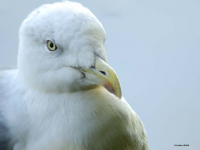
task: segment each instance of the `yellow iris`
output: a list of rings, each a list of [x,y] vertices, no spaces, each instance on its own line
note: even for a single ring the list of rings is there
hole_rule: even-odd
[[[49,40],[47,42],[47,46],[50,51],[53,51],[57,49],[57,47],[55,43]]]

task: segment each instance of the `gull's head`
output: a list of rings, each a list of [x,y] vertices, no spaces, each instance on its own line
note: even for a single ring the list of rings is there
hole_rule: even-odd
[[[19,34],[20,38],[18,60],[19,76],[24,85],[35,90],[38,90],[48,92],[67,92],[81,90],[89,88],[94,88],[98,86],[104,86],[109,92],[114,93],[117,97],[121,98],[121,91],[119,81],[116,74],[112,68],[106,63],[107,61],[104,44],[105,42],[105,32],[103,26],[98,20],[88,9],[77,3],[67,1],[53,4],[44,5],[32,12],[22,23]]]

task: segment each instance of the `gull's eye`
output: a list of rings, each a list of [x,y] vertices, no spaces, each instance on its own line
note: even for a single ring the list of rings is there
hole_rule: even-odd
[[[47,42],[47,46],[50,51],[53,51],[57,49],[57,47],[55,43],[49,40]]]

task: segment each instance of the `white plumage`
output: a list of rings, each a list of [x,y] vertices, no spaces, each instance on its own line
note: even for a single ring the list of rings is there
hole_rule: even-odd
[[[0,137],[0,149],[29,150],[148,150],[148,141],[146,133],[142,123],[137,115],[130,107],[121,95],[120,85],[114,70],[107,65],[104,45],[105,39],[105,32],[102,25],[98,20],[88,9],[77,3],[67,1],[53,4],[44,5],[32,12],[22,24],[19,32],[20,38],[17,70],[2,71],[0,75],[0,131],[2,130]]]

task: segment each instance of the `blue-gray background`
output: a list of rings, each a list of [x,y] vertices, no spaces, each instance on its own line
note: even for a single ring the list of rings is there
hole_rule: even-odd
[[[109,0],[77,0],[92,11],[102,23],[107,33],[106,49],[108,57],[108,63],[114,68],[118,75],[121,82],[123,95],[132,107],[142,119],[148,133],[150,146],[150,150],[195,150],[200,149],[200,142],[199,138],[200,132],[200,46],[200,1],[198,0]],[[24,0],[10,1],[0,0],[0,67],[15,67],[17,60],[18,38],[18,30],[23,19],[34,9],[42,4],[54,2],[56,0],[35,0],[30,1]],[[189,144],[189,147],[175,147],[174,144]]]

